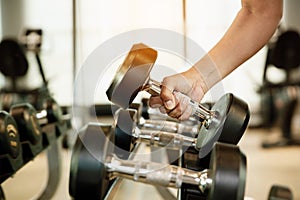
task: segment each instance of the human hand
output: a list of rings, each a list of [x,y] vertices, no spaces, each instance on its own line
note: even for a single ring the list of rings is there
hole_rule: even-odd
[[[151,96],[149,103],[150,107],[155,108],[159,108],[162,113],[167,113],[171,117],[176,118],[180,120],[185,120],[189,118],[193,111],[192,107],[189,103],[190,99],[191,99],[197,102],[200,102],[204,95],[207,90],[207,88],[201,76],[196,69],[192,67],[188,70],[182,73],[177,74],[170,76],[164,78],[162,82],[161,92],[159,96]]]

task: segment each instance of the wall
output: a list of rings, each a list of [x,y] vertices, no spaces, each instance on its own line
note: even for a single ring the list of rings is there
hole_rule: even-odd
[[[200,0],[186,0],[186,27],[183,26],[182,11],[182,1],[133,1],[130,5],[125,2],[113,1],[96,1],[90,0],[79,5],[80,20],[79,24],[80,36],[79,35],[80,44],[79,63],[84,63],[84,61],[91,52],[105,41],[116,35],[133,29],[149,27],[162,28],[172,30],[181,33],[185,32],[187,37],[199,44],[206,52],[220,39],[234,18],[240,7],[240,1]],[[227,92],[231,92],[248,102],[252,113],[259,116],[261,99],[257,92],[262,82],[262,76],[266,55],[266,48],[264,48],[226,78],[219,84]],[[296,26],[299,24],[297,8],[299,8],[299,1],[295,0],[284,1],[284,17],[282,23],[285,27]],[[107,103],[108,101],[104,93],[107,87],[107,83],[102,89],[95,92],[94,101],[97,103]],[[115,61],[115,68],[105,74],[105,82],[110,82],[113,73],[121,62],[119,58],[119,63]],[[180,71],[186,69],[186,65],[179,61],[176,65],[175,70]],[[260,120],[259,118],[255,119],[255,115],[252,115],[252,123],[256,123],[255,120]],[[87,91],[91,86],[87,83],[83,90]],[[170,58],[166,63],[172,63],[168,66],[175,66]],[[280,78],[280,74],[273,74]],[[114,6],[118,3],[119,7]]]
[[[284,3],[284,22],[285,28],[289,28],[298,30],[299,32],[300,30],[300,24],[299,15],[300,1],[298,0],[285,0]]]
[[[186,33],[188,38],[194,41],[205,50],[211,48],[223,34],[233,18],[239,7],[239,1],[223,2],[215,1],[198,1],[194,0],[186,1],[186,30],[184,30],[183,23],[182,0],[170,1],[131,1],[131,4],[127,4],[126,2],[120,3],[120,1],[96,1],[90,0],[83,3],[79,4],[79,26],[79,46],[80,51],[78,55],[79,60],[78,63],[83,63],[89,54],[105,41],[116,35],[132,30],[144,28],[160,28],[175,31],[181,34]],[[172,57],[166,62],[166,65],[172,66],[175,71],[182,71],[188,67],[181,62],[174,64]],[[95,102],[108,102],[103,90],[95,95]],[[111,71],[104,75],[108,83],[112,78]],[[87,85],[83,91],[87,91],[92,86],[87,83]],[[86,79],[92,75],[86,74]],[[84,93],[77,96],[86,96]],[[154,66],[153,71],[158,70]],[[244,86],[250,85],[245,82]],[[119,7],[114,6],[118,3]],[[199,58],[202,56],[199,52]],[[157,75],[154,72],[152,76]],[[182,52],[184,51],[182,45]]]
[[[112,41],[113,37],[117,37],[129,31],[146,28],[158,28],[170,30],[178,32],[182,32],[182,0],[167,0],[163,1],[157,0],[150,1],[140,0],[126,1],[110,0],[112,1],[98,0],[88,0],[86,1],[78,1],[78,48],[79,50],[77,56],[79,67],[85,64],[86,60],[93,53],[95,53],[96,48],[102,48],[102,44],[108,41]],[[93,70],[85,71],[78,69],[78,79],[89,80],[95,72],[99,73],[103,71],[102,77],[99,77],[96,81],[104,84],[98,89],[100,90],[95,91],[94,103],[108,103],[108,100],[105,94],[105,91],[111,81],[116,68],[119,66],[122,60],[119,56],[118,60],[112,60],[111,62],[112,69],[108,69],[108,67],[101,65],[101,59],[98,63],[98,67]],[[76,100],[78,103],[89,104],[87,92],[94,88],[95,83],[91,81],[85,81],[84,85],[81,89],[80,86],[75,86],[74,90],[80,90],[77,95]],[[127,51],[131,48],[131,44],[124,47]],[[147,42],[145,41],[136,41],[139,42]],[[118,46],[122,44],[115,44]],[[85,98],[79,99],[84,96]]]
[[[56,0],[52,1],[26,0],[27,1],[17,0],[1,1],[2,19],[2,37],[14,37],[18,38],[25,28],[41,28],[43,31],[42,49],[40,55],[46,77],[49,82],[49,90],[53,93],[56,100],[62,105],[70,105],[72,98],[72,67],[72,5],[72,1],[62,1]],[[28,74],[19,81],[19,86],[25,88],[32,89],[38,87],[42,84],[42,79],[39,73],[37,63],[33,53],[27,53],[27,55],[29,66]],[[4,84],[10,83],[2,76],[0,79],[4,80]]]
[[[223,35],[233,20],[240,8],[240,1],[220,1],[216,0],[210,1],[203,1],[192,0],[187,2],[187,35],[201,45],[207,52],[213,47]],[[222,82],[218,84],[223,86],[225,92],[231,92],[235,94],[248,102],[252,111],[254,112],[258,109],[259,101],[259,97],[256,92],[257,89],[261,83],[261,77],[265,56],[265,49],[263,49],[241,66],[222,81]]]
[[[180,33],[186,32],[187,36],[198,44],[207,52],[220,38],[226,30],[240,7],[240,1],[200,0],[186,0],[186,26],[184,31],[183,23],[182,0],[167,0],[163,1],[157,0],[150,1],[142,0],[123,1],[117,0],[86,0],[77,2],[77,54],[76,59],[78,64],[76,73],[85,80],[89,80],[90,73],[81,73],[80,69],[90,55],[107,40],[124,32],[144,28],[160,28],[174,31]],[[43,28],[45,31],[42,55],[41,55],[47,76],[50,82],[50,88],[60,103],[68,105],[73,104],[72,59],[72,1],[49,1],[27,0],[25,4],[22,0],[2,1],[2,16],[3,34],[10,30],[7,22],[14,21],[14,27],[32,27]],[[260,108],[260,98],[256,92],[261,83],[262,71],[267,50],[264,48],[230,75],[221,83],[226,92],[233,92],[247,101],[253,112],[258,112]],[[297,12],[299,5],[299,0],[287,0],[285,4],[284,24],[295,27],[300,27]],[[34,60],[29,55],[29,59],[32,64],[30,75],[24,82],[34,87],[40,83],[37,67]],[[176,72],[186,68],[180,59],[168,58],[162,63],[173,65]],[[104,82],[110,82],[113,74],[123,58],[113,60],[114,69],[106,71]],[[95,94],[94,103],[108,103],[103,87],[101,92]],[[85,91],[91,88],[89,81],[85,81],[80,90]],[[76,96],[84,102],[85,96],[84,92]],[[4,82],[3,77],[0,76],[0,84]]]

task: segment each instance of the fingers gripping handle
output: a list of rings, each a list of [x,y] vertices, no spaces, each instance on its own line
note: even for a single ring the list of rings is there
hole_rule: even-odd
[[[200,104],[194,101],[190,98],[182,93],[181,93],[177,91],[173,91],[173,94],[179,99],[183,99],[189,102],[189,104],[192,108],[192,115],[198,118],[199,118],[200,121],[204,122],[204,126],[207,128],[208,128],[212,120],[211,119],[213,115],[210,110],[209,110]],[[151,79],[149,79],[143,89],[144,90],[148,92],[152,95],[159,95],[161,91],[161,87],[162,85],[161,83]]]

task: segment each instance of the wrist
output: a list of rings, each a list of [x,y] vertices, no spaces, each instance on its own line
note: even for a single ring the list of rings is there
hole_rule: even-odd
[[[203,76],[197,68],[193,66],[188,70],[185,72],[188,79],[193,81],[191,82],[192,88],[199,87],[202,91],[204,95],[209,89],[209,88],[206,82],[205,77],[203,77]]]
[[[186,71],[182,73],[181,73],[185,78],[188,82],[188,89],[184,93],[190,97],[195,101],[200,102],[204,95],[208,90],[208,88],[202,76],[196,68],[192,67]]]
[[[203,90],[205,93],[217,83],[222,80],[222,73],[219,69],[218,67],[210,57],[208,54],[203,57],[196,63],[190,68],[191,72],[198,76],[199,86],[200,84],[203,88]]]

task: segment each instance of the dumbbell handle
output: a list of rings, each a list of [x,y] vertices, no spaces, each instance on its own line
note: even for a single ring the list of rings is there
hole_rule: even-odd
[[[48,115],[47,110],[43,109],[45,110],[42,110],[36,113],[36,117],[39,123],[39,124],[43,125],[44,124],[51,123],[50,121],[49,123],[48,117],[49,113]],[[67,121],[71,119],[71,115],[69,114],[65,114],[58,117],[60,118],[56,120],[58,121],[60,120],[63,121]]]
[[[45,110],[41,110],[41,111],[36,113],[36,117],[38,121],[39,124],[47,124],[48,122],[47,115],[47,111]]]
[[[169,147],[180,148],[184,146],[191,146],[196,147],[196,145],[197,139],[195,138],[184,136],[179,134],[166,132],[160,131],[156,131],[143,129],[135,128],[133,132],[133,137],[134,137],[140,140],[145,141],[150,143],[150,145],[167,146]]]
[[[199,118],[199,120],[203,122],[205,127],[208,128],[212,120],[214,113],[209,110],[202,105],[192,100],[192,99],[185,95],[179,92],[175,91],[174,90],[174,95],[179,96],[183,96],[189,103],[192,108],[192,115],[198,118]],[[148,92],[153,95],[159,95],[161,91],[161,87],[162,85],[161,83],[156,81],[149,78],[147,82],[148,83],[144,85],[142,89]]]
[[[209,176],[210,170],[205,170],[198,172],[171,165],[152,162],[134,161],[124,160],[120,159],[115,156],[110,156],[105,164],[109,173],[109,178],[121,177],[139,182],[156,185],[179,188],[181,187],[183,183],[194,185],[197,185],[203,193],[204,192],[211,187],[212,180]]]
[[[171,121],[152,120],[151,119],[149,120],[145,120],[141,123],[140,124],[141,128],[147,129],[150,130],[159,130],[172,133],[188,133],[192,135],[192,136],[196,136],[198,134],[199,130],[200,129],[199,124],[193,125],[189,125]]]

